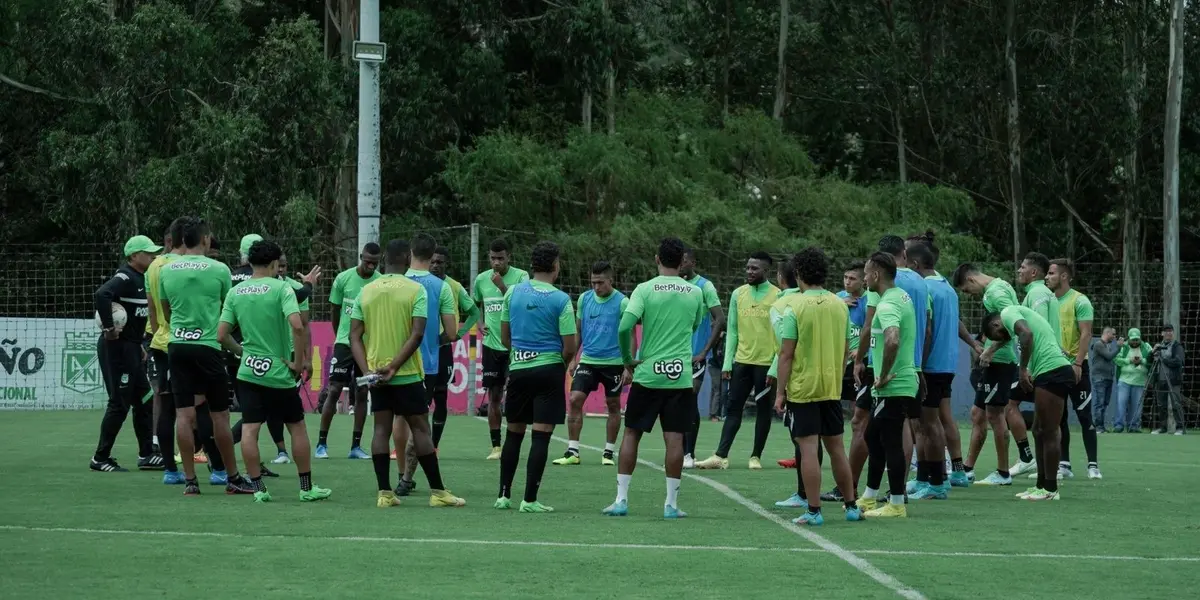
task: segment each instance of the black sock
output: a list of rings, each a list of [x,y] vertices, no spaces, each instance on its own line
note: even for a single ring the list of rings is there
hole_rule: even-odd
[[[319,430],[318,445],[325,446],[327,445],[328,430]]]
[[[1028,439],[1017,441],[1017,444],[1020,460],[1025,463],[1032,462],[1034,459],[1032,451]]]
[[[552,435],[549,431],[536,431],[532,433],[531,451],[527,461],[527,476],[524,502],[536,502],[541,481],[548,460],[550,443]]]
[[[501,433],[501,429],[497,428],[490,430],[490,434],[492,447],[501,447],[502,442]]]
[[[569,454],[575,456],[579,456],[580,454],[578,449],[576,448],[572,448],[568,447],[567,452]],[[607,452],[609,451],[604,451]]]
[[[1087,456],[1089,466],[1094,466],[1098,461],[1098,456],[1097,435],[1096,431],[1089,408],[1085,408],[1076,412],[1078,418],[1081,426],[1081,435]]]
[[[433,423],[432,426],[432,435],[433,445],[435,449],[440,447],[439,444],[445,427],[445,423]]]
[[[945,474],[944,463],[941,461],[928,461],[929,465],[927,468],[929,472],[929,483],[934,486],[940,486],[944,484],[945,478]]]
[[[266,486],[262,479],[261,475],[258,477],[252,477],[250,481],[256,491],[262,492],[266,492]]]
[[[961,472],[965,470],[965,466],[962,458],[952,458],[952,470],[955,472]]]
[[[361,447],[361,441],[363,433],[360,429],[359,431],[354,431],[352,435],[352,449]]]
[[[916,481],[929,483],[930,475],[928,467],[928,461],[918,460],[917,463],[917,470]]]
[[[391,491],[390,480],[390,455],[386,452],[381,454],[373,454],[372,459],[377,479],[378,491]]]
[[[422,470],[425,474],[431,490],[444,490],[444,485],[440,473],[439,463],[435,452],[431,452],[423,456],[419,456],[417,459]]]
[[[818,515],[821,513],[821,507],[819,506],[814,506],[810,505],[808,508],[808,512],[811,514]]]
[[[962,469],[962,470],[967,471],[974,471],[974,469],[973,465],[967,465],[965,462],[961,463]]]
[[[310,472],[299,473],[300,487],[302,491],[311,491],[312,487],[312,483],[311,470]]]
[[[843,502],[845,510],[849,510],[857,508],[857,506],[856,502],[850,501],[845,501]]]
[[[511,487],[519,462],[524,433],[509,431],[507,437],[505,438],[500,460],[501,464],[501,472],[499,497],[511,498]],[[493,436],[498,435],[498,430],[493,430]]]
[[[1010,475],[1009,471],[1005,470],[998,470],[997,472],[1001,477],[1006,478],[1010,477]]]
[[[801,463],[801,452],[798,445],[794,444],[794,458],[796,462],[797,484],[797,494],[802,499],[807,500],[805,488],[802,474]]]

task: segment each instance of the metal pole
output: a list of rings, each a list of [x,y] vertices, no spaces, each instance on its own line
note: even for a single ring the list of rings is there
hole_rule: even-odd
[[[366,243],[379,241],[381,202],[381,164],[380,63],[371,61],[359,60],[359,98],[357,184],[358,246],[360,252]],[[379,42],[379,0],[362,0],[360,6],[360,40],[366,42]]]
[[[1184,74],[1184,45],[1185,41],[1184,0],[1173,0],[1172,6],[1168,89],[1167,94],[1164,139],[1165,162],[1164,167],[1164,184],[1163,243],[1164,247],[1163,316],[1165,322],[1171,324],[1180,332],[1180,271],[1179,238],[1179,147],[1181,120],[1182,89]]]
[[[468,415],[475,413],[476,401],[476,367],[481,349],[481,337],[477,335],[471,341],[473,351],[468,352],[467,386],[468,408]],[[470,228],[470,260],[469,273],[472,296],[474,283],[479,273],[479,223],[471,223]],[[481,314],[479,324],[483,324],[484,315]],[[476,325],[476,330],[479,331],[479,325]]]

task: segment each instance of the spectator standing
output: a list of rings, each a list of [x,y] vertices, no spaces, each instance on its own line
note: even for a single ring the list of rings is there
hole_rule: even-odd
[[[1144,389],[1149,371],[1148,366],[1150,362],[1150,348],[1143,343],[1139,329],[1131,328],[1128,332],[1128,342],[1122,346],[1113,362],[1119,371],[1118,376],[1116,417],[1114,423],[1114,433],[1120,433],[1126,430],[1131,433],[1140,433],[1141,415]]]
[[[1111,399],[1115,375],[1114,360],[1120,349],[1121,343],[1117,341],[1115,327],[1104,327],[1101,337],[1091,342],[1090,374],[1093,403],[1093,420],[1099,433],[1107,432],[1105,414]]]
[[[1186,432],[1183,418],[1181,385],[1184,350],[1181,344],[1176,340],[1173,325],[1164,323],[1161,333],[1161,342],[1152,349],[1152,357],[1156,367],[1156,378],[1154,384],[1158,425],[1153,434],[1167,434],[1169,408],[1173,409],[1175,424],[1175,435],[1182,435]]]

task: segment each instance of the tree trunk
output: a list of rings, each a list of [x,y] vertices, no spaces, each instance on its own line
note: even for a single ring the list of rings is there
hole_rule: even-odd
[[[772,118],[781,123],[787,99],[787,78],[786,55],[789,32],[789,0],[780,0],[779,19],[779,31],[777,57],[777,75],[775,100]]]
[[[908,183],[905,133],[902,113],[898,109],[893,111],[894,123],[896,129],[899,182],[903,184]],[[905,93],[902,88],[899,93]]]
[[[1023,187],[1022,180],[1021,141],[1017,61],[1016,52],[1016,0],[1007,0],[1005,59],[1007,70],[1008,98],[1007,121],[1011,216],[1013,236],[1013,254],[1014,262],[1019,262],[1024,254],[1026,246],[1024,227]]]
[[[606,65],[605,111],[606,115],[606,130],[609,135],[615,134],[615,97],[616,93],[615,76],[615,68],[611,55]],[[611,0],[604,0],[604,11],[607,16],[611,8]],[[615,47],[609,50],[615,52]]]
[[[733,0],[725,0],[725,15],[723,47],[722,88],[722,115],[723,123],[729,115],[731,88],[730,84],[732,64],[732,23],[734,15],[734,5]]]
[[[1137,199],[1140,173],[1138,132],[1141,124],[1140,98],[1146,82],[1146,65],[1143,56],[1145,0],[1135,0],[1130,7],[1123,43],[1123,79],[1129,83],[1125,95],[1128,123],[1127,150],[1122,164],[1125,174],[1123,222],[1122,231],[1122,289],[1125,302],[1125,321],[1133,328],[1141,325],[1142,235],[1141,212]]]
[[[1170,41],[1169,74],[1166,104],[1166,120],[1164,129],[1163,236],[1164,251],[1163,310],[1163,321],[1178,326],[1180,314],[1179,197],[1179,148],[1182,92],[1184,73],[1184,47],[1185,41],[1184,0],[1173,0],[1172,5]]]
[[[336,254],[340,268],[345,269],[357,263],[357,154],[351,150],[356,139],[353,119],[348,117],[335,133],[341,136],[343,160],[338,172],[332,212],[334,250]],[[352,65],[352,47],[357,36],[359,20],[359,0],[337,0],[339,4],[339,43],[337,49],[344,67],[349,70]],[[336,55],[329,58],[336,59]]]
[[[592,134],[592,114],[593,94],[589,83],[584,91],[581,112],[581,120],[585,133]]]

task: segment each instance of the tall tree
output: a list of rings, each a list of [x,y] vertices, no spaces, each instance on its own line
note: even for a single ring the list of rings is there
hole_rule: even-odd
[[[1005,32],[1005,56],[1007,91],[1007,119],[1008,149],[1011,219],[1013,238],[1013,254],[1014,262],[1019,262],[1024,254],[1026,246],[1024,196],[1022,166],[1022,147],[1019,101],[1017,49],[1017,23],[1016,0],[1006,0]]]
[[[1184,47],[1185,41],[1184,0],[1172,0],[1170,39],[1169,74],[1166,102],[1166,119],[1164,131],[1163,236],[1164,251],[1163,312],[1164,322],[1178,325],[1180,314],[1179,208],[1179,150],[1181,110],[1184,73]]]
[[[775,98],[773,110],[773,118],[777,121],[781,121],[787,100],[787,64],[786,59],[790,25],[789,12],[790,0],[779,0],[779,27],[777,57],[778,65],[777,69]]]

